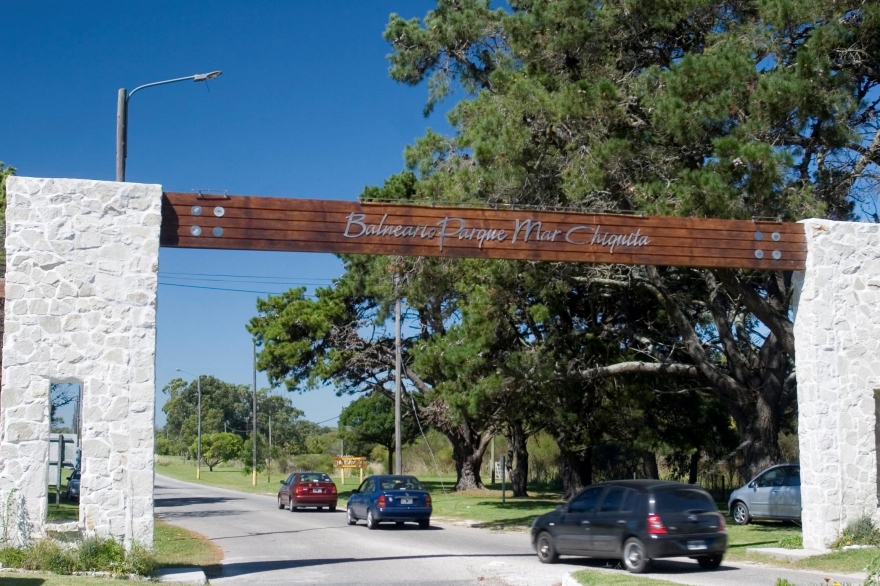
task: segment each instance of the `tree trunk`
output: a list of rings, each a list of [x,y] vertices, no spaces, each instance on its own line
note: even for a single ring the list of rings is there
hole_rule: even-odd
[[[455,491],[483,489],[485,488],[482,482],[480,473],[483,455],[482,451],[472,449],[472,445],[465,442],[461,442],[457,444],[453,440],[453,458],[456,466],[457,480],[455,487]]]
[[[522,420],[515,420],[509,424],[509,441],[508,445],[509,463],[513,465],[510,475],[513,493],[513,497],[527,497],[528,467],[528,461],[527,438],[523,425]]]
[[[689,466],[689,471],[688,484],[696,484],[698,479],[698,466],[701,455],[700,451],[698,450],[691,455]]]
[[[736,426],[742,442],[741,446],[744,462],[741,472],[745,481],[752,479],[760,472],[770,466],[780,463],[782,458],[781,452],[778,441],[780,416],[777,412],[779,406],[767,402],[764,394],[759,394],[756,402],[739,406],[733,413]]]
[[[646,450],[642,455],[642,469],[645,479],[659,479],[659,470],[655,452]]]
[[[561,457],[561,474],[563,485],[563,499],[568,500],[580,492],[583,488],[592,484],[592,448],[588,448],[585,452],[574,452],[563,449],[560,445]]]

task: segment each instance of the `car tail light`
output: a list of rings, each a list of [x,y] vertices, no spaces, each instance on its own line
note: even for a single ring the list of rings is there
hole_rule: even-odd
[[[331,485],[331,493],[337,493],[337,488],[334,483],[334,485]]]
[[[720,531],[724,531],[726,530],[726,526],[723,515],[719,513],[719,521],[718,530]]]
[[[654,514],[648,515],[648,534],[654,535],[667,534],[668,532],[665,526],[659,516]]]
[[[302,494],[304,491],[304,487],[302,486],[296,486],[295,491],[296,494]]]
[[[380,508],[385,508],[386,506],[386,500],[384,495],[382,495],[378,498],[377,502],[377,506]]]
[[[425,503],[428,507],[432,506],[432,499],[429,493],[426,497]]]

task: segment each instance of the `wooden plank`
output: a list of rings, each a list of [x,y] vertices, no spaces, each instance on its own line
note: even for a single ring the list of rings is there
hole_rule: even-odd
[[[164,194],[161,245],[175,247],[331,252],[349,254],[372,254],[549,261],[795,270],[803,269],[806,257],[805,233],[801,224],[742,220],[629,216],[631,215],[391,204],[368,204],[346,201],[231,196],[227,198],[202,198],[195,194],[169,193]],[[202,231],[198,237],[192,235],[193,226]]]

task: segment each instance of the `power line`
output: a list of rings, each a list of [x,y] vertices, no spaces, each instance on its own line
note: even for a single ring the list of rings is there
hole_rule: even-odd
[[[187,288],[212,290],[221,291],[233,292],[252,293],[272,295],[280,295],[285,292],[270,291],[248,290],[205,286],[170,283],[164,283],[160,282],[159,286],[167,286]],[[306,297],[318,298],[316,296],[307,294]]]
[[[287,277],[283,277],[262,275],[246,275],[226,274],[204,273],[183,272],[171,271],[161,271],[161,275],[176,275],[197,276],[220,277],[250,278],[265,279],[287,279]],[[335,279],[329,278],[315,278],[305,277],[310,280],[321,281],[332,281]]]
[[[277,281],[255,280],[249,280],[245,281],[234,279],[217,278],[195,277],[188,277],[169,275],[160,273],[160,277],[171,279],[204,282],[227,282],[244,284],[248,283],[259,284],[290,285],[313,286],[322,286],[330,284],[328,283],[305,282],[297,281]]]

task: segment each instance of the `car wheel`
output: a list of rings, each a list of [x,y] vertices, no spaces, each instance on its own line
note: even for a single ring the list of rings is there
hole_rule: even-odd
[[[367,514],[366,522],[368,529],[373,530],[378,527],[378,521],[374,518],[372,510],[370,509]]]
[[[642,573],[646,571],[650,565],[650,561],[647,557],[644,545],[638,538],[630,538],[624,544],[623,551],[622,562],[626,570],[632,573]]]
[[[555,563],[559,559],[559,555],[555,547],[555,543],[553,537],[547,532],[542,532],[537,536],[536,544],[537,554],[540,562],[547,564]]]
[[[329,507],[329,512],[335,512],[337,508],[336,505],[334,505]]]
[[[722,561],[723,556],[720,553],[715,555],[703,556],[696,558],[701,568],[708,570],[712,570],[718,568]]]
[[[347,519],[348,525],[356,525],[357,521],[357,518],[355,517],[353,512],[351,508],[347,508]]]
[[[430,520],[428,519],[422,519],[424,520],[419,520],[418,523],[420,529],[428,529],[430,525]]]
[[[297,507],[294,506],[294,501],[291,497],[291,499],[289,499],[288,507],[290,512],[295,512],[297,511]]]
[[[282,502],[280,495],[278,497],[278,509],[283,509],[285,508]]]
[[[746,504],[741,501],[734,502],[732,513],[732,516],[735,523],[739,525],[745,525],[749,523],[751,519],[749,510]]]

